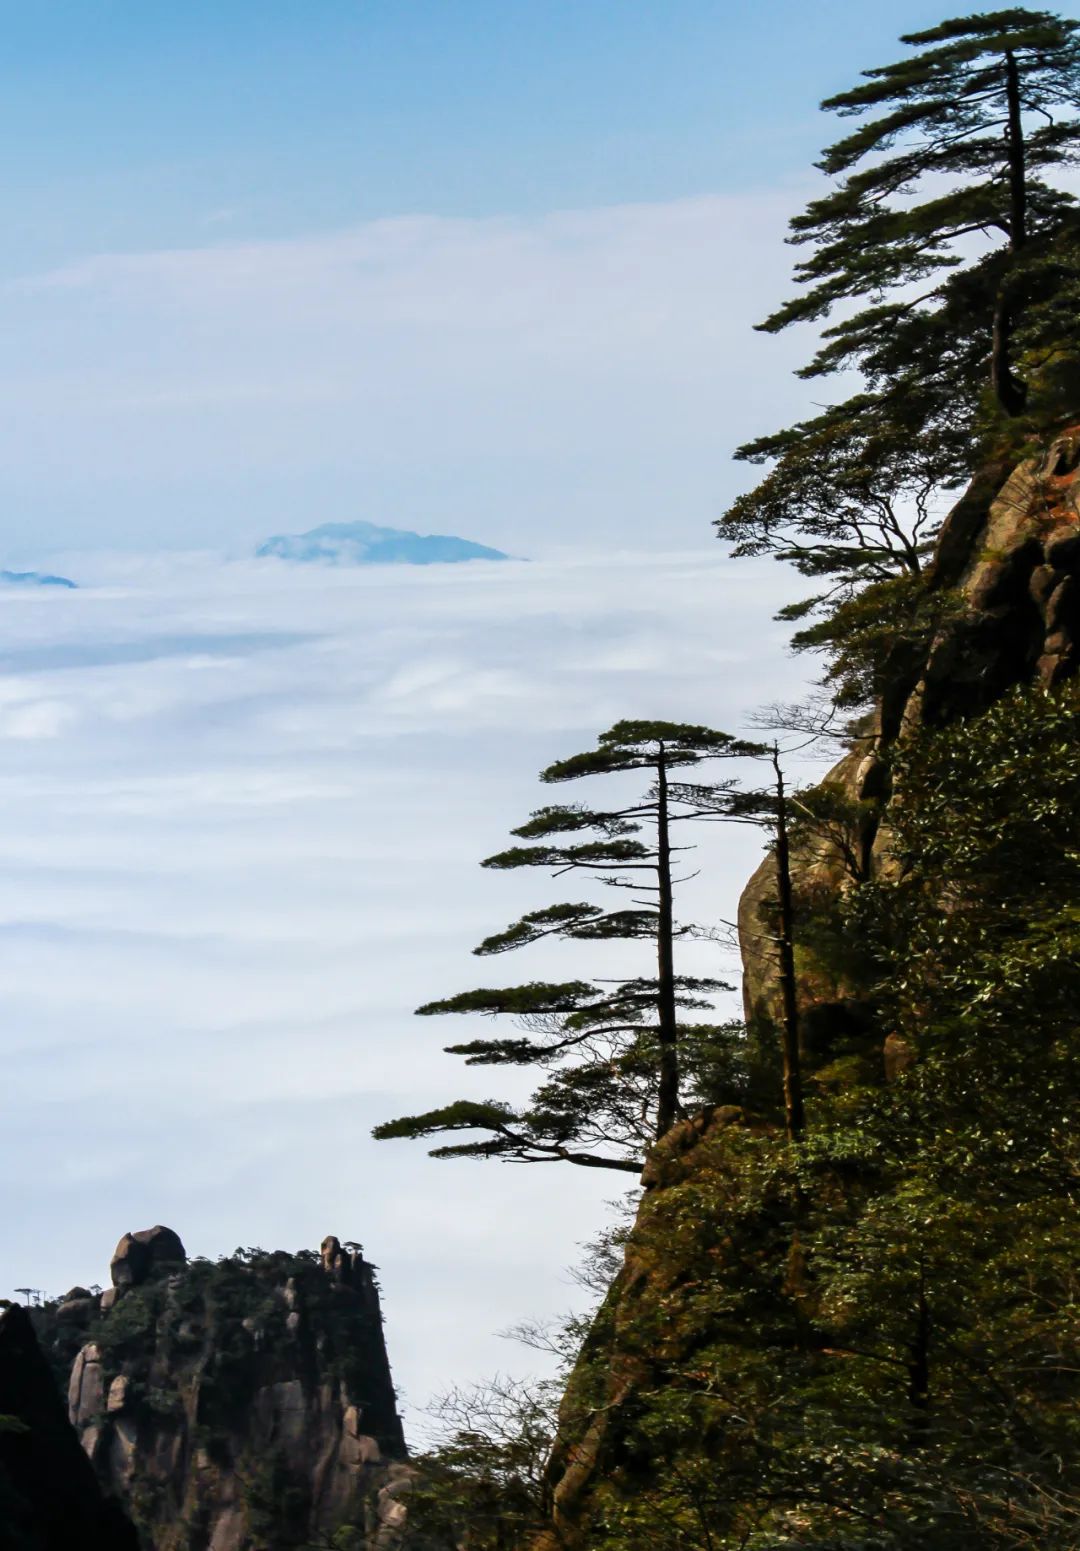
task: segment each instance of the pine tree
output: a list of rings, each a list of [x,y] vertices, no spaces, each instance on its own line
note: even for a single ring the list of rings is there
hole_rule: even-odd
[[[910,319],[935,311],[941,300],[936,284],[918,299],[895,292],[959,269],[982,274],[990,298],[990,382],[1007,415],[1021,413],[1028,393],[1015,368],[1013,335],[1024,306],[1024,265],[1029,253],[1059,231],[1073,204],[1072,197],[1049,183],[1044,174],[1078,158],[1080,127],[1074,115],[1080,93],[1080,24],[1043,11],[1011,8],[952,20],[901,39],[920,51],[897,63],[864,72],[865,83],[826,100],[822,107],[848,117],[883,110],[825,152],[819,167],[842,184],[792,221],[792,242],[815,247],[795,273],[809,289],[774,313],[762,326],[771,332],[828,314],[838,302],[868,297],[875,304],[827,330],[826,343],[804,374],[814,376],[871,360]],[[957,244],[970,236],[991,239],[990,256],[966,260]]]
[[[897,578],[919,578],[949,492],[959,488],[1006,437],[999,418],[1021,417],[1021,431],[1040,430],[1074,408],[1080,347],[1080,228],[1073,198],[1053,176],[1080,156],[1080,24],[1043,11],[1013,8],[951,20],[901,39],[916,51],[897,63],[865,71],[863,83],[826,101],[822,108],[864,121],[824,153],[818,167],[839,183],[791,221],[791,243],[811,250],[794,271],[802,290],[759,326],[770,333],[844,312],[824,330],[822,345],[800,375],[812,379],[855,369],[864,379],[860,393],[789,429],[751,441],[736,453],[744,461],[775,465],[757,488],[738,499],[716,526],[738,555],[774,553],[810,576],[829,578],[827,590],[788,611],[788,617],[842,606],[864,588]],[[796,644],[820,644],[809,634]]]
[[[779,1038],[783,1108],[786,1135],[790,1141],[802,1141],[806,1122],[799,1021],[798,988],[795,960],[795,905],[791,850],[793,824],[818,830],[816,809],[801,806],[795,810],[786,785],[779,745],[744,744],[741,751],[745,757],[767,761],[773,774],[763,786],[748,786],[730,782],[701,786],[682,784],[672,789],[677,801],[694,807],[696,817],[707,814],[719,821],[751,824],[769,831],[776,875],[775,932],[766,934],[773,948],[780,995]]]
[[[641,771],[653,778],[647,792],[626,804],[602,809],[572,805],[544,806],[513,834],[525,843],[488,858],[482,865],[499,870],[527,867],[581,874],[633,895],[629,908],[606,909],[588,902],[564,902],[532,911],[475,949],[480,956],[498,955],[552,936],[573,941],[635,941],[650,945],[650,973],[619,981],[576,981],[478,989],[420,1007],[420,1014],[483,1014],[513,1018],[523,1030],[517,1037],[473,1040],[447,1048],[471,1064],[533,1066],[551,1074],[526,1107],[516,1110],[500,1101],[463,1101],[377,1126],[376,1138],[433,1136],[462,1130],[487,1132],[485,1139],[440,1146],[434,1157],[499,1157],[524,1161],[555,1161],[640,1172],[648,1146],[684,1114],[683,1049],[692,1049],[692,1060],[714,1071],[733,1035],[711,1022],[686,1023],[684,1014],[708,1010],[724,983],[676,973],[675,944],[692,929],[676,921],[677,856],[687,848],[673,841],[674,824],[716,818],[733,780],[706,786],[672,785],[671,772],[715,760],[754,756],[759,747],[704,727],[649,721],[622,721],[600,737],[595,748],[551,765],[540,774],[546,784]]]

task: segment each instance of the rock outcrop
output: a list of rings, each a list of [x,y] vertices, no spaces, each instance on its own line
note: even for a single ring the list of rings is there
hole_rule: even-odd
[[[930,588],[954,594],[956,605],[920,663],[896,673],[861,745],[845,756],[825,778],[858,804],[882,798],[882,756],[893,742],[921,723],[936,724],[984,709],[1015,685],[1034,681],[1054,685],[1075,674],[1080,666],[1080,424],[1061,432],[1043,456],[1025,460],[1010,473],[999,466],[982,472],[955,507],[941,529],[929,578]],[[769,906],[776,897],[775,868],[771,855],[762,862],[742,893],[738,916],[747,1020],[776,1017],[778,975],[774,954],[765,947]],[[847,886],[845,863],[825,839],[805,844],[797,859],[801,888],[805,894],[826,893]],[[802,1001],[805,1035],[812,1046],[815,1023],[859,1016],[841,985],[821,983],[807,970]],[[887,852],[887,813],[883,821],[867,818],[858,842],[867,874],[881,865]]]
[[[105,1495],[65,1413],[27,1310],[13,1304],[0,1310],[0,1551],[139,1551],[136,1533],[118,1501]]]
[[[246,1251],[214,1263],[186,1260],[179,1236],[160,1226],[122,1237],[111,1265],[113,1286],[99,1297],[75,1287],[62,1301],[34,1314],[58,1376],[65,1377],[70,1421],[101,1486],[127,1504],[147,1546],[159,1551],[247,1551],[306,1546],[346,1525],[359,1527],[369,1543],[386,1549],[396,1544],[410,1472],[386,1353],[374,1270],[357,1247],[328,1236],[318,1254]]]
[[[112,1285],[117,1289],[142,1285],[157,1273],[185,1266],[187,1258],[183,1243],[173,1230],[161,1225],[149,1229],[123,1235],[109,1265]]]

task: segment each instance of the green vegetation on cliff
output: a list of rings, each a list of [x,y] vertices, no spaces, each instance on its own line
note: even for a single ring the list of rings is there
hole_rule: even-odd
[[[377,1496],[403,1466],[404,1445],[385,1348],[374,1270],[358,1250],[328,1236],[319,1253],[241,1249],[216,1261],[186,1260],[176,1235],[161,1227],[122,1239],[112,1266],[114,1285],[104,1296],[83,1289],[34,1311],[34,1320],[73,1424],[72,1448],[81,1444],[103,1488],[125,1506],[148,1551],[203,1551],[210,1544],[234,1551],[296,1551],[325,1542],[359,1513],[378,1528]],[[138,1251],[166,1235],[175,1241],[179,1254],[160,1264]]]
[[[554,1474],[561,1533],[590,1548],[825,1547],[1073,1547],[1080,1529],[1076,1144],[1071,1118],[1080,1104],[1078,908],[1080,863],[1080,695],[1074,685],[1057,691],[1018,691],[975,719],[915,737],[894,762],[904,792],[879,878],[836,902],[836,941],[858,943],[846,967],[871,1008],[862,1057],[817,1083],[808,1138],[794,1150],[767,1122],[712,1125],[690,1149],[665,1156],[631,1239],[626,1267],[605,1305],[567,1397]],[[903,1071],[882,1083],[880,1045],[903,1030]]]

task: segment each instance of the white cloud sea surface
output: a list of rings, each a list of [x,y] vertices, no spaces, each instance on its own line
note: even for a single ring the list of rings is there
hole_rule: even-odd
[[[533,808],[553,799],[535,773],[623,716],[662,716],[742,730],[753,707],[797,695],[806,675],[771,618],[783,580],[773,564],[726,561],[718,546],[698,553],[602,555],[523,563],[352,571],[221,560],[208,555],[67,558],[84,587],[75,592],[5,592],[0,648],[0,971],[5,1102],[0,1147],[6,1225],[0,1291],[107,1281],[109,1253],[123,1231],[168,1222],[193,1254],[215,1256],[239,1245],[314,1247],[326,1232],[359,1239],[380,1268],[391,1360],[413,1421],[432,1392],[500,1370],[530,1371],[539,1361],[496,1334],[524,1316],[547,1316],[581,1302],[565,1271],[627,1179],[583,1170],[433,1162],[420,1144],[372,1142],[372,1124],[455,1097],[527,1092],[525,1075],[468,1068],[440,1050],[466,1026],[411,1016],[419,1002],[477,984],[618,969],[620,950],[546,945],[495,961],[473,961],[470,948],[526,908],[587,892],[578,881],[486,873],[477,866]],[[739,889],[761,853],[758,834],[741,828],[713,835],[685,892],[685,913],[712,923],[732,916]],[[731,958],[707,942],[686,949],[686,968],[731,974]]]

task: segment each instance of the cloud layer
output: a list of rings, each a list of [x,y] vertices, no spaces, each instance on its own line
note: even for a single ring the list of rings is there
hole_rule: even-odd
[[[546,879],[490,876],[476,866],[543,797],[534,773],[622,715],[661,714],[735,728],[753,704],[796,692],[799,675],[769,620],[776,568],[725,563],[718,551],[664,557],[621,554],[559,562],[348,572],[182,557],[171,563],[83,563],[84,591],[8,597],[1,662],[0,956],[6,1109],[0,1157],[6,1195],[3,1283],[57,1290],[106,1277],[110,1248],[123,1231],[163,1220],[178,1228],[193,1253],[220,1254],[241,1242],[298,1248],[332,1232],[361,1239],[383,1272],[393,1362],[410,1400],[419,1404],[439,1384],[519,1363],[493,1335],[521,1315],[549,1313],[572,1300],[562,1272],[622,1182],[541,1170],[433,1163],[417,1145],[371,1143],[372,1123],[461,1094],[506,1091],[501,1076],[467,1071],[440,1050],[453,1031],[410,1015],[420,1001],[473,983],[472,945],[521,910],[559,893]],[[685,903],[705,920],[728,917],[760,844],[741,829],[714,846]],[[495,966],[509,978],[583,967],[554,948]],[[707,944],[697,949],[702,966],[725,968]]]

